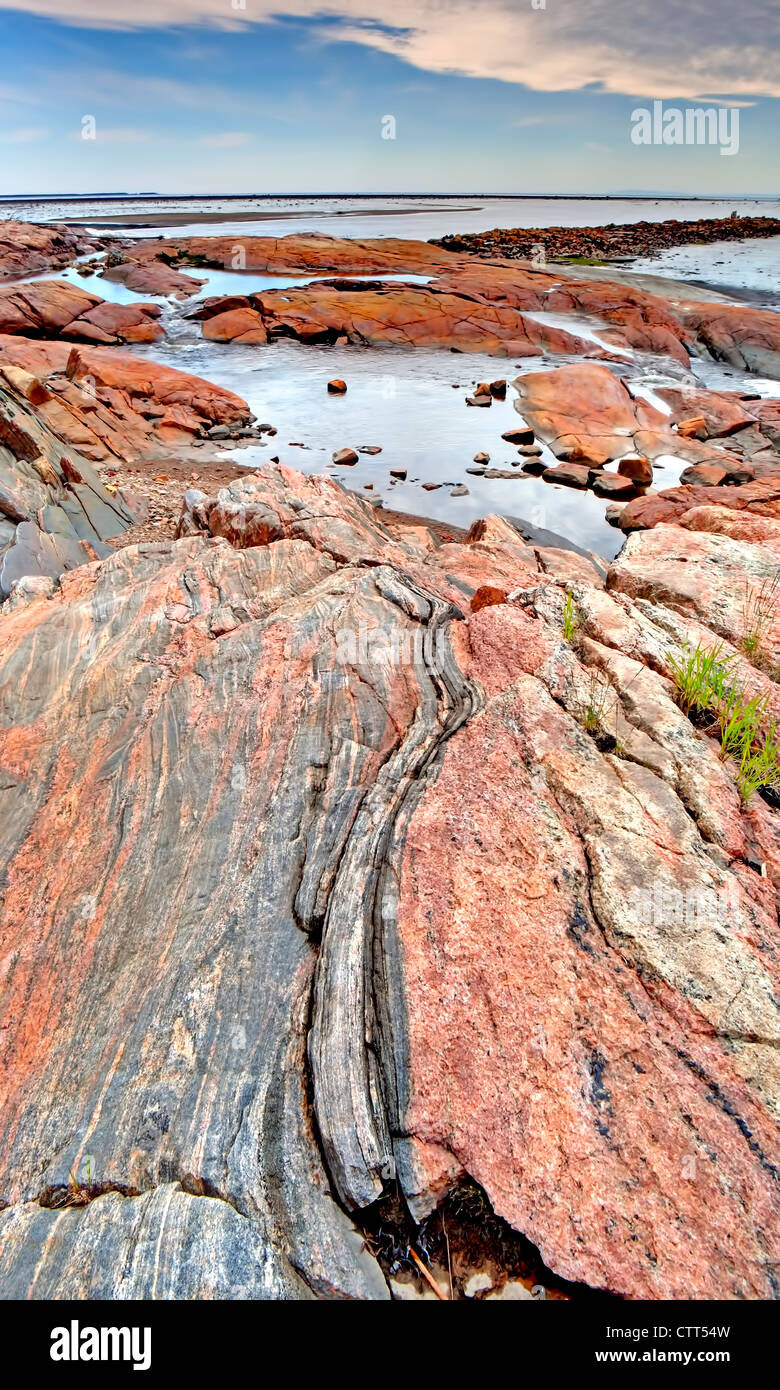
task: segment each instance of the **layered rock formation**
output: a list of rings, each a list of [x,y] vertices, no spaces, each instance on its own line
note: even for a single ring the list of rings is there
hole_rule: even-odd
[[[64,343],[41,343],[0,336],[0,600],[8,597],[15,582],[24,576],[52,577],[109,552],[108,542],[134,523],[133,499],[125,499],[111,484],[103,485],[91,464],[114,460],[127,461],[145,453],[186,443],[216,425],[245,423],[252,417],[245,401],[199,379],[107,349],[75,349]]]
[[[387,1297],[387,1284],[351,1221],[397,1182],[418,1219],[466,1172],[559,1275],[633,1298],[766,1298],[775,1296],[778,1070],[778,815],[759,797],[742,810],[732,769],[672,701],[670,660],[736,607],[737,586],[770,574],[777,556],[763,541],[665,527],[633,537],[604,586],[582,557],[537,551],[497,517],[475,525],[466,542],[439,544],[424,527],[391,527],[332,482],[269,467],[212,497],[190,496],[179,542],[135,547],[66,575],[44,595],[20,588],[2,618],[0,740],[4,1071],[0,1155],[0,1286],[7,1297]],[[695,555],[710,589],[693,611],[683,581]],[[776,688],[734,648],[739,671],[777,705]],[[574,645],[563,637],[565,585],[570,582],[580,625]],[[648,586],[663,545],[673,558],[666,592]]]
[[[133,524],[135,517],[122,497],[107,491],[86,459],[74,450],[66,449],[61,438],[39,418],[38,406],[49,403],[39,398],[46,392],[35,378],[12,367],[0,367],[0,601],[8,597],[15,583],[25,577],[53,577],[111,552],[106,542]]]

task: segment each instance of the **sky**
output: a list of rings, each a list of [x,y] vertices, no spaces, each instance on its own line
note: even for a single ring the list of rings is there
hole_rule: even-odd
[[[154,0],[0,0],[0,194],[128,192],[242,194],[341,192],[567,194],[642,192],[777,196],[780,191],[780,8],[778,0],[450,0]],[[714,143],[662,143],[675,111],[714,105],[730,124]],[[637,111],[654,111],[663,119],[648,143],[636,144]]]

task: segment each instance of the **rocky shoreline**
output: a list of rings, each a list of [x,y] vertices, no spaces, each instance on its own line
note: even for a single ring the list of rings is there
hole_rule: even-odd
[[[732,215],[724,219],[675,220],[583,227],[563,227],[494,229],[483,233],[452,235],[433,240],[432,244],[452,252],[466,253],[487,259],[504,258],[526,260],[575,260],[583,258],[587,261],[629,260],[679,246],[780,236],[780,219]]]
[[[780,316],[736,304],[665,299],[637,288],[416,242],[244,237],[247,270],[293,272],[313,283],[190,302],[189,270],[230,266],[232,238],[128,242],[94,277],[118,273],[133,293],[185,294],[180,321],[261,355],[285,337],[299,346],[491,347],[497,378],[452,392],[452,410],[490,419],[513,392],[512,474],[594,491],[627,538],[613,562],[495,513],[459,529],[376,506],[345,487],[359,454],[333,438],[337,478],[302,473],[277,461],[272,401],[262,422],[239,394],[152,360],[170,319],[47,279],[0,293],[0,1035],[0,1296],[5,1298],[356,1299],[566,1297],[776,1299],[780,1150],[780,770],[774,729],[780,722],[780,403],[747,388],[709,391],[686,374],[697,359],[780,378]],[[17,226],[0,237],[0,280],[45,273],[86,250],[57,230]],[[678,373],[648,393],[635,383],[636,355]],[[219,452],[268,445],[268,462],[250,472]],[[679,483],[656,491],[672,458],[683,467]],[[484,452],[469,466],[469,482],[491,471]],[[134,353],[132,333],[152,326],[154,340]],[[382,275],[427,275],[426,285],[382,280]]]

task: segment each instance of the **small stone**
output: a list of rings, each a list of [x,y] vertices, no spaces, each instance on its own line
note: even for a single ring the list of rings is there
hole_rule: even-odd
[[[492,393],[490,384],[486,382],[478,383],[475,389],[474,394],[476,397],[491,396]]]
[[[468,406],[481,407],[490,407],[492,404],[492,398],[489,394],[486,396],[481,396],[475,395],[466,397],[466,403]]]
[[[339,465],[352,466],[358,463],[358,455],[353,449],[345,448],[335,452],[332,456],[333,463]]]
[[[508,598],[507,591],[494,586],[486,585],[478,588],[473,595],[470,604],[471,611],[475,613],[485,607],[498,605],[506,603]]]
[[[728,471],[724,468],[714,464],[698,464],[686,468],[680,475],[680,485],[719,486],[728,480],[731,481]]]
[[[537,457],[542,455],[543,451],[541,446],[535,443],[533,444],[520,444],[518,447],[518,451],[522,456],[531,457]]]
[[[653,481],[653,468],[650,460],[646,457],[638,455],[626,455],[618,462],[618,472],[622,475],[635,481],[638,486],[650,486]]]
[[[617,473],[608,473],[599,470],[591,474],[591,484],[595,495],[603,497],[619,497],[630,498],[636,493],[636,486],[632,479],[623,476]]]
[[[554,467],[545,468],[542,475],[546,482],[562,484],[568,486],[586,489],[590,478],[590,470],[583,465],[572,463],[560,463]]]
[[[327,384],[327,391],[332,394],[344,394],[347,390],[347,384],[341,379],[332,379]]]
[[[358,447],[358,453],[362,454],[371,455],[371,456],[376,455],[382,452],[381,446],[369,445],[364,445]]]
[[[498,399],[504,399],[506,395],[507,384],[505,379],[498,379],[490,383],[489,388],[492,396]]]
[[[450,495],[452,497],[461,497],[470,495],[469,489],[464,484],[459,484],[452,488]]]
[[[229,438],[230,432],[227,426],[221,425],[211,427],[208,431],[208,437],[215,440],[225,439]]]
[[[490,460],[489,454],[485,452],[479,452],[474,457],[473,461],[474,463],[487,465]]]
[[[677,422],[676,430],[679,435],[688,438],[696,437],[700,440],[706,440],[709,436],[706,421],[703,416],[697,416]]]
[[[514,428],[508,430],[501,435],[502,439],[509,443],[520,445],[528,445],[533,444],[535,437],[533,429],[526,427],[524,428]]]
[[[390,469],[390,477],[400,480],[406,480],[407,476],[407,470],[404,468],[398,468],[394,469]]]
[[[423,489],[427,491],[437,490],[442,486],[440,483],[432,482],[426,482],[422,484]]]

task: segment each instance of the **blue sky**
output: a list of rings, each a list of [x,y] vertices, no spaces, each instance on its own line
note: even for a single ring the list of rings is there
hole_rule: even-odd
[[[431,0],[339,0],[143,0],[0,0],[0,193],[154,191],[163,193],[414,192],[596,193],[637,190],[735,194],[780,193],[780,6],[776,0],[686,0],[637,4],[632,0]],[[630,139],[632,111],[656,99],[681,108],[715,99],[739,113],[739,153],[725,158],[717,146],[636,146]],[[395,120],[395,139],[382,139],[383,117]],[[94,118],[95,140],[82,139],[86,117]]]

